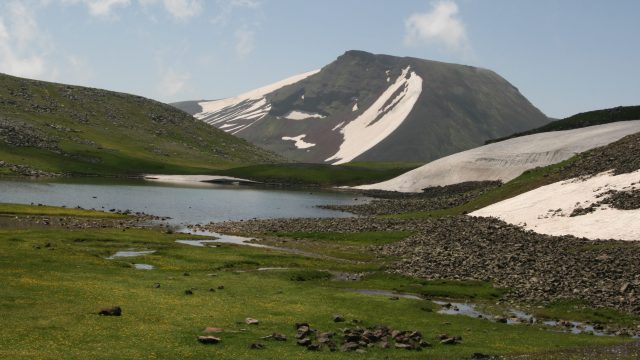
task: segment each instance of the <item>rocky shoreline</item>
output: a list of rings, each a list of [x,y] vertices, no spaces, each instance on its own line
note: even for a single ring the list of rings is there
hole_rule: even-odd
[[[468,182],[447,186],[432,187],[425,189],[420,193],[406,193],[371,190],[359,190],[355,193],[377,198],[366,204],[354,205],[325,205],[319,207],[327,209],[350,212],[359,215],[369,216],[395,214],[418,211],[429,211],[441,209],[446,209],[462,205],[483,194],[503,184],[498,181],[482,181],[480,182]]]
[[[160,217],[139,212],[131,212],[130,210],[120,211],[113,209],[109,211],[114,214],[124,215],[128,215],[127,217],[117,218],[101,218],[70,216],[22,215],[18,216],[10,214],[0,214],[0,227],[34,228],[53,228],[76,229],[106,228],[129,229],[139,229],[153,227],[166,228],[169,232],[174,230],[169,226],[160,222],[169,219],[165,217]]]
[[[496,219],[464,216],[454,216],[434,219],[411,219],[405,220],[366,218],[328,219],[284,219],[213,223],[200,228],[212,231],[257,236],[280,232],[348,232],[409,230],[416,234],[404,240],[384,246],[369,247],[369,251],[384,256],[393,256],[399,260],[387,267],[388,272],[426,279],[479,280],[490,281],[496,286],[511,289],[506,296],[507,300],[543,303],[568,299],[579,299],[594,307],[606,307],[640,315],[640,243],[614,240],[590,240],[567,236],[562,237],[543,235],[508,224]]]

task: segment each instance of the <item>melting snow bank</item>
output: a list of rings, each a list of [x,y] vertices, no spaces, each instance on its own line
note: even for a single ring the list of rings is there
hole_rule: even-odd
[[[178,183],[204,183],[202,182],[211,183],[230,183],[245,184],[258,183],[251,180],[239,178],[225,176],[205,175],[154,175],[150,174],[143,176],[144,180],[151,181],[159,182]]]
[[[337,153],[325,160],[335,165],[346,163],[367,151],[383,140],[400,126],[412,110],[422,91],[422,78],[412,71],[408,65],[397,79],[365,112],[342,128],[344,139]],[[353,110],[359,110],[355,104]]]
[[[295,143],[295,147],[298,149],[306,149],[308,148],[313,147],[317,144],[309,143],[308,143],[301,139],[306,138],[306,134],[302,134],[295,137],[282,137],[282,140],[287,141],[294,141]]]
[[[593,212],[577,216],[570,216],[576,208],[584,208],[601,200],[609,190],[624,191],[640,189],[640,170],[631,173],[614,176],[611,172],[602,173],[587,179],[573,179],[550,184],[492,205],[471,213],[472,216],[495,217],[512,224],[521,226],[539,233],[554,235],[571,235],[593,239],[640,240],[640,209],[632,210],[619,210],[606,205],[597,206]]]
[[[303,120],[315,118],[325,118],[325,116],[320,114],[314,113],[309,113],[309,112],[293,110],[288,113],[284,116],[284,118],[292,120]]]
[[[558,163],[571,157],[578,153],[609,144],[631,134],[640,132],[640,120],[619,122],[571,130],[542,133],[515,138],[483,146],[455,154],[439,159],[385,182],[356,187],[360,189],[373,189],[404,192],[419,192],[425,188],[435,186],[444,186],[469,181],[498,180],[506,182],[515,178],[526,170]]]

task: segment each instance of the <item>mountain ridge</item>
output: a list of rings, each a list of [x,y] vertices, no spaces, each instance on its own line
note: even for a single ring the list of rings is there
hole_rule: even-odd
[[[239,96],[222,100],[184,102],[173,104],[191,113],[200,119],[259,146],[296,161],[337,164],[352,161],[428,161],[479,145],[488,139],[530,129],[548,123],[548,118],[520,94],[517,88],[489,69],[414,58],[372,54],[358,50],[349,50],[319,71],[302,74],[281,86],[274,86],[259,97]],[[197,106],[216,110],[193,113]]]

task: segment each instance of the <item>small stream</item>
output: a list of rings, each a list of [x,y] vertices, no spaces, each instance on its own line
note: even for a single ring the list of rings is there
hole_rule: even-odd
[[[488,314],[478,310],[478,304],[470,303],[451,302],[439,300],[430,300],[441,307],[436,313],[447,315],[458,316],[465,316],[480,319],[504,323],[509,325],[528,324],[541,324],[556,331],[578,334],[588,333],[597,336],[615,336],[611,334],[600,329],[596,329],[593,325],[577,321],[562,321],[548,320],[540,322],[532,315],[520,310],[514,309],[508,309],[508,313],[513,316],[506,317],[501,315]],[[350,291],[362,294],[376,296],[386,296],[390,298],[401,298],[415,300],[427,300],[418,294],[401,293],[384,290],[358,289],[353,289]]]

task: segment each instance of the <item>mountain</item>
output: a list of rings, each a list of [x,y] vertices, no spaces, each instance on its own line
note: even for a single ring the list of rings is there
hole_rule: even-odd
[[[149,172],[158,173],[194,173],[240,165],[270,162],[279,159],[275,155],[256,147],[245,141],[214,128],[171,106],[137,96],[91,88],[31,80],[0,74],[0,174],[38,175],[44,172],[107,175],[132,175]]]
[[[640,132],[640,120],[618,122],[569,130],[548,132],[518,137],[482,146],[445,157],[434,161],[387,181],[375,184],[359,186],[360,189],[373,189],[406,192],[419,192],[428,187],[449,185],[469,181],[498,180],[506,182],[515,178],[527,170],[558,163],[582,152],[612,143],[628,135]],[[615,160],[610,158],[609,164]]]
[[[480,68],[405,57],[372,54],[361,51],[348,51],[333,62],[320,70],[312,71],[227,99],[207,101],[189,101],[173,104],[207,123],[287,158],[303,162],[338,164],[354,161],[411,161],[426,162],[483,144],[485,140],[531,129],[548,123],[549,119],[524,98],[514,86],[492,71]]]
[[[545,132],[565,130],[575,129],[584,127],[621,121],[635,120],[640,119],[640,106],[620,106],[612,108],[592,111],[580,113],[560,120],[553,121],[543,126],[523,132],[513,134],[506,137],[486,141],[487,144],[501,141],[517,137],[522,136]]]

